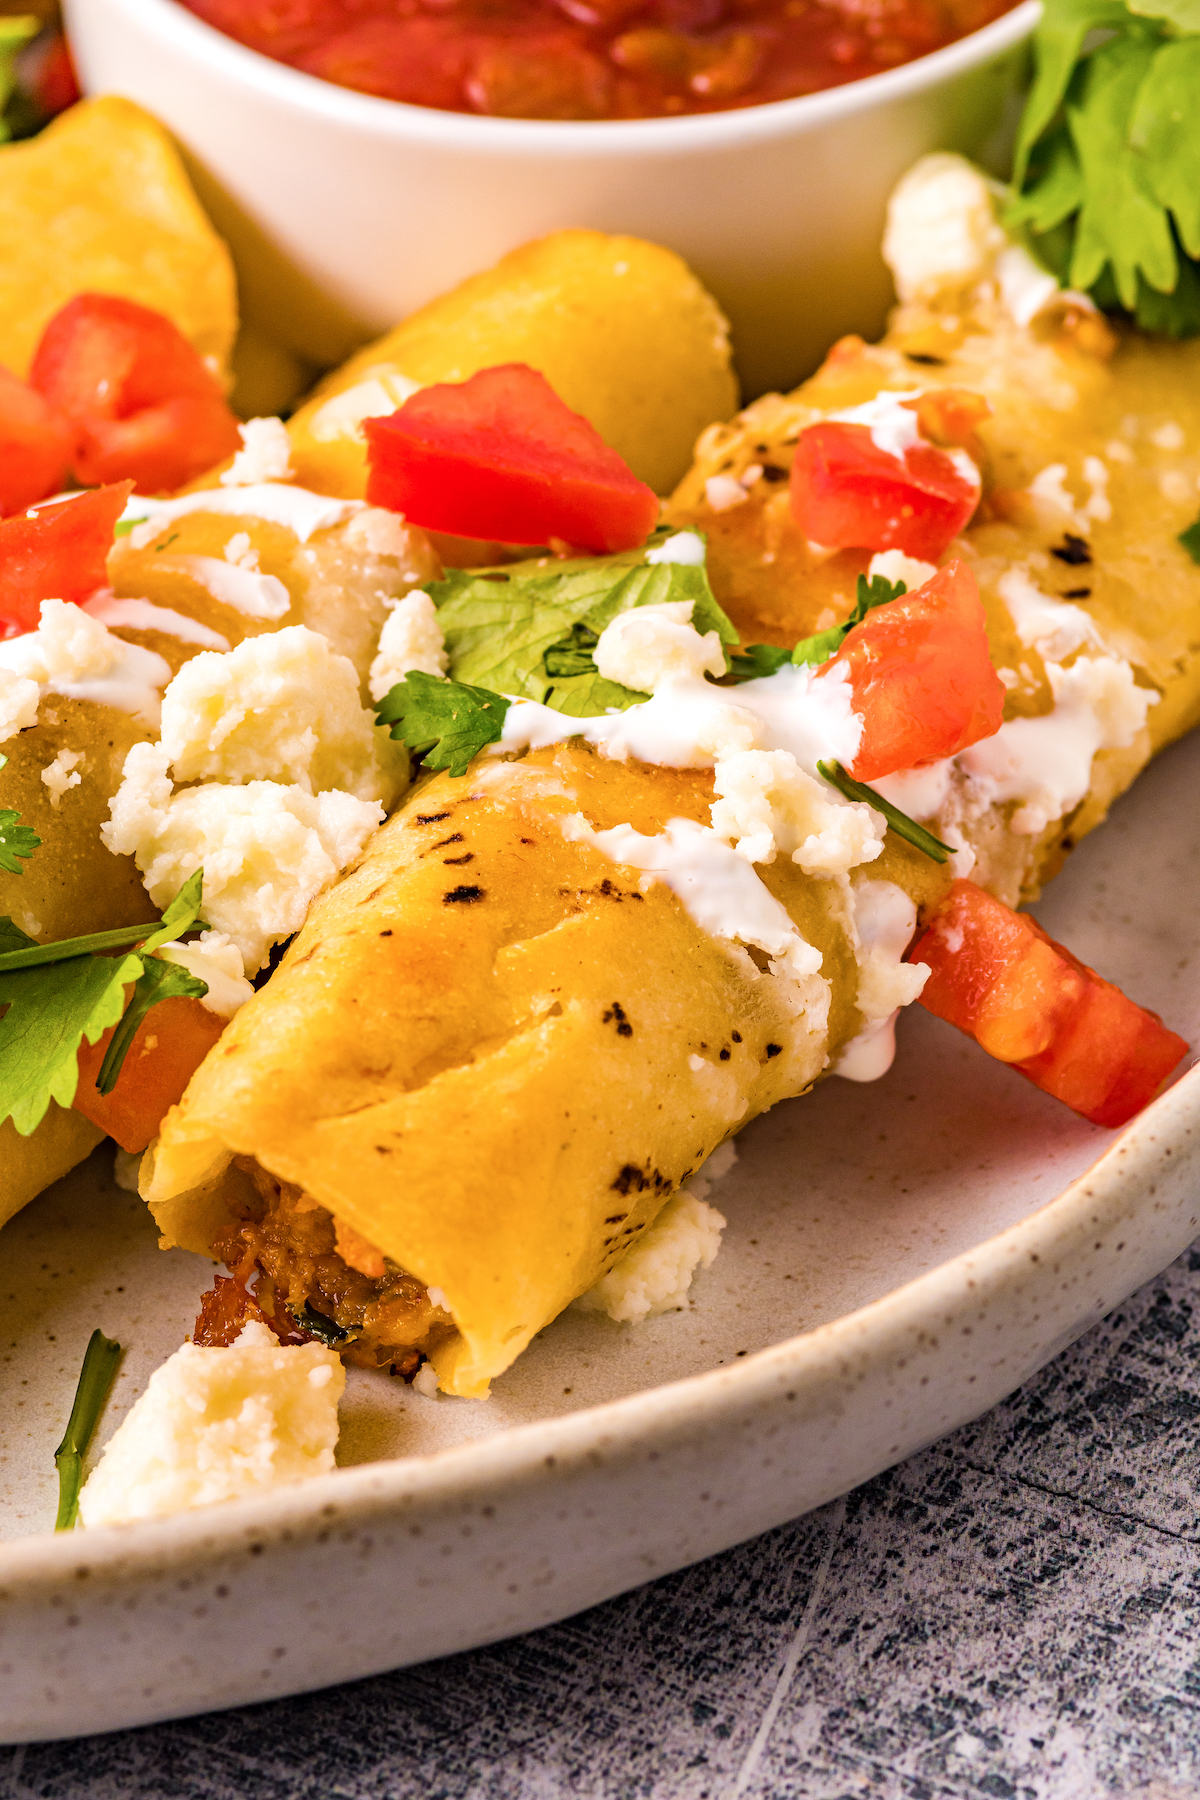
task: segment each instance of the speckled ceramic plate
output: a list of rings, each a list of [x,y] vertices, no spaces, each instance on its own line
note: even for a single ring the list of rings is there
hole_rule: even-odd
[[[1119,1137],[1079,1121],[915,1008],[892,1074],[871,1088],[831,1081],[806,1100],[782,1106],[742,1134],[739,1165],[710,1196],[730,1220],[724,1249],[687,1310],[633,1329],[571,1312],[544,1332],[486,1402],[423,1398],[388,1378],[350,1372],[337,1473],[269,1496],[136,1527],[53,1537],[54,1460],[86,1339],[97,1324],[129,1347],[101,1433],[104,1437],[188,1330],[212,1267],[182,1252],[161,1253],[141,1203],[114,1186],[106,1150],[16,1218],[0,1237],[0,1538],[0,1739],[15,1741],[92,1732],[294,1692],[464,1648],[537,1626],[712,1553],[827,1500],[992,1405],[1176,1255],[1200,1230],[1200,1072],[1191,1071]],[[1191,800],[1200,777],[1200,738],[1170,751],[1077,855],[1040,911],[1050,929],[1190,1037],[1200,1008],[1200,841]]]

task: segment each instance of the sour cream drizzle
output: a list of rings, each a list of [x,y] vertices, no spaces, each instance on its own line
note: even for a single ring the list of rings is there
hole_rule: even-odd
[[[165,501],[132,496],[122,516],[125,521],[136,523],[130,539],[136,549],[146,547],[164,524],[192,513],[205,512],[263,520],[291,530],[300,541],[307,542],[314,533],[337,525],[365,509],[365,502],[319,495],[289,484],[264,483],[252,485],[203,490]]]

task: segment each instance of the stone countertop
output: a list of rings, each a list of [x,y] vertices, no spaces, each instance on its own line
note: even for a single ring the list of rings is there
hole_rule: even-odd
[[[1200,1274],[1198,1245],[995,1411],[824,1509],[735,1550],[536,1634],[483,1650],[306,1697],[110,1736],[0,1750],[1,1800],[521,1800],[563,1795],[704,1800],[937,1799],[965,1794],[1040,1800],[1139,1795],[1142,1800],[1191,1800],[1200,1790]]]

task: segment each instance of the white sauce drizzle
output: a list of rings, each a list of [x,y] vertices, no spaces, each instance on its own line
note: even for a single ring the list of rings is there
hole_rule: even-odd
[[[188,554],[168,557],[170,566],[191,577],[217,601],[256,621],[275,621],[286,615],[292,605],[288,588],[276,577],[221,558]]]
[[[820,972],[822,954],[802,937],[786,909],[767,889],[752,866],[710,828],[690,819],[673,818],[663,833],[648,837],[626,824],[597,832],[580,813],[561,820],[563,835],[570,841],[586,841],[616,863],[646,872],[669,887],[698,926],[712,937],[759,948],[799,977]]]
[[[862,1028],[844,1049],[832,1072],[854,1082],[869,1082],[881,1078],[891,1066],[895,1053],[895,1026],[900,1008],[913,1002],[919,995],[930,973],[926,964],[905,964],[903,958],[917,927],[917,909],[910,897],[893,882],[865,880],[851,889],[851,906],[858,940],[857,955],[860,971],[858,1004],[865,1020]]]
[[[102,594],[84,603],[83,610],[106,626],[158,632],[209,650],[225,652],[231,648],[229,641],[221,634],[198,621],[171,609],[159,606],[145,599],[123,598]]]
[[[122,516],[125,521],[138,521],[129,539],[134,548],[145,548],[166,523],[192,513],[203,512],[259,519],[290,529],[301,542],[307,542],[314,533],[340,524],[365,508],[365,502],[318,495],[300,487],[272,482],[239,487],[204,490],[168,500],[148,499],[132,495]]]

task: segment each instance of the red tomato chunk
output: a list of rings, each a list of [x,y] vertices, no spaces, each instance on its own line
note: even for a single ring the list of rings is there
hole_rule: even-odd
[[[364,420],[369,459],[368,502],[397,511],[414,524],[447,534],[524,545],[549,544],[553,538],[596,553],[630,549],[642,543],[658,521],[658,498],[605,443],[589,423],[562,403],[541,374],[520,363],[482,370],[462,384],[435,384],[418,391],[392,415]]]
[[[50,597],[80,604],[107,585],[107,557],[112,545],[114,529],[132,489],[132,482],[126,481],[0,521],[0,636],[29,631],[38,627],[41,601]]]
[[[160,313],[118,296],[85,293],[72,300],[49,322],[33,359],[29,382],[69,424],[73,439],[72,462],[76,478],[86,486],[132,477],[141,492],[152,493],[176,489],[233,453],[239,446],[238,422],[226,404],[216,377],[170,319]]]
[[[0,514],[16,513],[64,487],[69,474],[73,444],[69,425],[41,394],[0,366]]]
[[[194,998],[173,996],[152,1007],[135,1034],[111,1093],[103,1096],[95,1084],[113,1032],[107,1031],[93,1047],[83,1042],[78,1056],[79,1080],[73,1107],[115,1139],[126,1152],[142,1151],[158,1133],[167,1111],[180,1100],[191,1077],[219,1037],[227,1021]]]
[[[200,18],[258,51],[345,87],[420,106],[512,117],[581,120],[666,116],[754,105],[818,91],[891,68],[956,40],[1009,10],[1009,0],[794,0],[183,0]]]
[[[844,665],[849,671],[853,708],[865,721],[860,748],[849,771],[857,780],[870,781],[955,754],[995,732],[1002,722],[1005,690],[991,662],[986,631],[986,617],[974,576],[956,559],[918,590],[873,609],[822,671],[822,677]]]
[[[910,949],[909,960],[927,964],[932,972],[920,997],[922,1005],[975,1039],[983,1049],[1095,1124],[1116,1128],[1126,1123],[1148,1103],[1189,1048],[1185,1040],[1165,1027],[1158,1015],[1139,1006],[1052,940],[1029,915],[1015,913],[975,884],[962,880],[955,882],[946,905]]]
[[[791,474],[791,506],[796,521],[809,541],[831,548],[897,549],[914,558],[936,562],[973,514],[980,496],[980,482],[968,480],[945,451],[923,443],[906,451],[902,460],[876,445],[866,424],[826,421],[808,428],[800,435]]]

